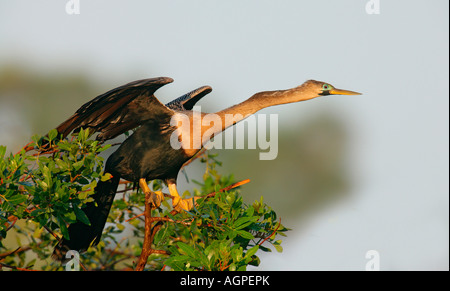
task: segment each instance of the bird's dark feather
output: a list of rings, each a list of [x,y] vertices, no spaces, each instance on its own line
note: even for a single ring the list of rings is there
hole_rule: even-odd
[[[58,131],[64,138],[72,132],[77,132],[82,128],[89,128],[91,133],[98,132],[97,140],[103,141],[111,139],[141,125],[149,119],[157,119],[159,114],[168,115],[172,114],[171,110],[183,111],[184,110],[191,110],[199,100],[212,91],[212,87],[204,86],[190,92],[164,105],[159,102],[154,95],[154,91],[167,84],[173,82],[173,79],[166,77],[160,77],[135,81],[116,88],[98,96],[92,100],[86,103],[78,109],[74,115],[57,127]]]
[[[140,125],[155,114],[171,114],[171,111],[157,100],[153,94],[158,89],[164,85],[171,83],[174,79],[164,77],[159,78],[145,79],[129,83],[111,90],[86,103],[76,111],[74,115],[57,127],[58,132],[65,138],[72,131],[77,132],[81,128],[89,128],[93,132],[100,132],[97,139],[102,141],[113,138]]]
[[[174,110],[178,110],[180,111],[187,110],[191,110],[198,101],[212,91],[212,88],[209,86],[203,86],[184,95],[179,97],[176,99],[166,104],[166,106]]]

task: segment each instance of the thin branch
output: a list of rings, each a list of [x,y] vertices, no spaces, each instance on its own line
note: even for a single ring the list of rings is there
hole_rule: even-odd
[[[26,250],[21,247],[18,247],[18,248],[12,251],[7,252],[3,253],[0,254],[0,259],[4,258],[13,254],[17,253],[18,252],[22,252]]]
[[[206,198],[210,198],[215,196],[215,195],[219,193],[228,191],[234,188],[241,186],[250,182],[250,179],[246,179],[239,182],[233,184],[224,188],[223,188],[216,192],[213,192],[207,195]]]
[[[21,149],[20,151],[16,153],[16,155],[21,154],[19,153],[23,150],[25,150],[25,152],[27,152],[35,148],[33,147],[35,146],[31,146],[31,144],[35,143],[32,141],[30,142]]]
[[[135,270],[138,271],[143,271],[147,262],[148,258],[151,253],[151,248],[152,240],[151,236],[152,232],[151,212],[150,197],[150,193],[148,192],[146,193],[145,194],[145,208],[144,212],[145,216],[145,229],[144,240],[141,254]]]
[[[8,217],[8,219],[11,223],[6,230],[7,232],[13,227],[14,227],[15,224],[18,220],[19,219],[15,216],[10,215],[12,216]],[[12,220],[9,219],[12,218]]]
[[[59,242],[61,239],[58,235],[54,233],[51,229],[44,225],[43,227]]]
[[[202,148],[201,150],[194,155],[191,159],[184,163],[181,169],[192,163],[194,161],[201,157],[205,154],[206,150],[206,148]]]
[[[183,221],[174,220],[168,217],[151,217],[151,222],[158,222],[160,221],[165,222],[169,222],[181,224],[186,225],[191,225],[192,221],[191,222],[187,222]],[[128,222],[141,216],[145,215],[145,213],[140,213],[142,214],[137,215],[126,220],[124,221],[127,222]]]
[[[0,266],[16,270],[21,271],[37,271],[39,270],[34,270],[25,268],[21,268],[19,267],[13,266],[6,264],[0,262]]]
[[[275,234],[281,225],[281,217],[280,217],[278,225],[272,233],[268,236],[261,242],[258,245],[260,246],[272,236]]]

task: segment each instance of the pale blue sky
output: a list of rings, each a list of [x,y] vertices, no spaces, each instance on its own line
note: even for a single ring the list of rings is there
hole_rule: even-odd
[[[11,1],[0,0],[0,66],[13,61],[26,63],[37,70],[52,71],[82,69],[98,80],[120,84],[136,79],[155,76],[168,76],[175,79],[174,83],[162,89],[159,96],[165,100],[201,85],[210,84],[215,90],[202,104],[213,110],[234,104],[259,91],[294,87],[309,79],[323,80],[340,87],[365,93],[357,98],[329,98],[295,106],[284,106],[266,109],[263,113],[279,113],[279,127],[288,127],[326,109],[344,117],[351,130],[351,170],[357,182],[352,199],[323,212],[300,232],[292,231],[281,255],[274,253],[264,257],[261,270],[363,270],[366,262],[365,253],[372,248],[380,252],[382,270],[448,269],[449,190],[448,175],[449,78],[448,0],[381,1],[380,15],[368,15],[365,10],[366,0],[262,1],[206,1],[147,1],[81,0],[81,15],[67,15],[63,0]],[[1,117],[0,144],[11,142],[7,137],[12,131],[6,119]],[[5,107],[6,101],[0,99],[0,109]]]

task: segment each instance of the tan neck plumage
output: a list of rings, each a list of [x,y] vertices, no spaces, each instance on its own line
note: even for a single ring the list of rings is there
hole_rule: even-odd
[[[297,102],[312,99],[319,96],[315,93],[300,86],[295,88],[286,90],[272,91],[261,92],[257,93],[248,99],[238,104],[223,110],[216,113],[222,120],[222,124],[221,128],[217,128],[215,134],[217,134],[229,127],[255,113],[265,108],[278,105]],[[233,115],[235,118],[226,118],[228,115]],[[206,130],[202,128],[202,133]]]
[[[248,99],[236,105],[212,114],[193,112],[189,118],[190,124],[189,139],[183,138],[183,132],[181,138],[183,146],[182,146],[188,156],[193,156],[199,149],[200,143],[203,145],[216,135],[220,133],[229,127],[257,112],[262,109],[272,106],[296,102],[303,101],[315,98],[319,96],[316,92],[313,92],[302,86],[286,90],[259,92]],[[198,137],[201,136],[201,142],[199,139],[195,140],[194,136]],[[198,134],[194,135],[196,129]]]

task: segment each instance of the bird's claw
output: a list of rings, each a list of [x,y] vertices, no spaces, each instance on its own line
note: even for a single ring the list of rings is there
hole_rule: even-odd
[[[162,201],[164,201],[164,196],[162,192],[160,191],[156,191],[154,192],[150,192],[149,203],[150,204],[152,208],[158,208],[161,204]]]
[[[201,197],[188,198],[184,199],[178,196],[174,196],[176,197],[173,197],[172,204],[174,209],[180,212],[181,210],[190,211],[194,206],[195,201],[201,198]]]

